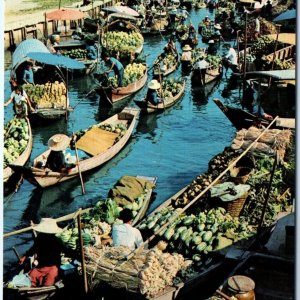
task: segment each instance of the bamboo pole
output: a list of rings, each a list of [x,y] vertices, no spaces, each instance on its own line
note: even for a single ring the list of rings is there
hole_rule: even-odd
[[[28,226],[28,227],[10,232],[6,233],[3,234],[3,238],[4,238],[19,234],[32,230],[33,228],[32,226]],[[76,218],[78,213],[78,211],[71,213],[55,219],[55,220],[57,223],[71,220]],[[88,208],[81,210],[81,213],[89,212],[88,211],[92,208]]]
[[[84,246],[82,234],[81,225],[81,209],[79,209],[77,217],[78,229],[79,238],[80,244],[82,269],[83,278],[84,282],[84,288],[86,295],[88,292],[88,288],[87,277],[85,261],[84,252]]]

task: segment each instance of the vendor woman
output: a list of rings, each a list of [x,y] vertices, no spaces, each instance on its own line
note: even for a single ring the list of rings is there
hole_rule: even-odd
[[[148,85],[148,89],[146,97],[146,101],[151,103],[151,104],[156,106],[157,105],[161,102],[160,99],[157,94],[157,90],[161,87],[160,83],[156,80],[154,79],[153,81],[152,79]]]

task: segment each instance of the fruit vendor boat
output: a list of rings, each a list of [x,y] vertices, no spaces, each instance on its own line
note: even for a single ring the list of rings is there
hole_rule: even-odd
[[[4,162],[9,163],[18,164],[16,165],[24,166],[31,154],[33,141],[32,132],[29,119],[27,118],[23,118],[21,119],[14,117],[9,123],[4,134]],[[12,151],[10,151],[10,147],[15,147],[15,141],[17,141],[18,145],[25,149],[13,160],[10,159]],[[13,173],[13,170],[9,166],[5,166],[3,173],[3,180],[6,184]],[[13,139],[13,141],[10,140]]]
[[[161,60],[163,61],[158,61],[158,59],[154,62],[153,73],[156,76],[161,76],[165,77],[167,76],[176,70],[180,62],[180,58],[177,50],[176,48],[176,52],[173,54],[168,54]]]
[[[134,100],[135,103],[141,108],[141,112],[150,113],[161,111],[162,111],[172,106],[183,96],[185,88],[185,81],[182,81],[180,91],[175,95],[163,97],[163,101],[161,102],[157,105],[156,106],[145,100],[143,101],[138,101]]]
[[[49,169],[39,168],[38,166],[48,157],[50,150],[45,151],[34,159],[31,167],[26,168],[16,165],[10,165],[13,169],[22,172],[25,178],[32,183],[41,187],[45,188],[73,178],[79,176],[79,171],[82,173],[93,169],[100,166],[111,159],[118,154],[128,141],[131,136],[136,123],[137,118],[140,110],[131,108],[124,108],[123,112],[118,113],[102,122],[91,127],[86,130],[81,131],[77,133],[78,139],[75,146],[86,154],[79,161],[78,165],[68,170],[68,172],[55,172]]]
[[[220,61],[216,63],[211,63],[206,69],[204,79],[204,83],[201,79],[199,70],[197,70],[193,69],[192,74],[192,82],[197,85],[202,86],[207,84],[215,80],[220,78],[222,74],[222,69],[223,69],[221,61]],[[207,59],[208,61],[208,56]]]
[[[254,124],[259,124],[264,126],[268,126],[271,122],[271,120],[260,118],[240,108],[233,107],[223,104],[219,99],[213,99],[216,104],[225,115],[232,124],[235,127],[239,130],[244,128],[247,129]],[[291,118],[278,118],[271,128],[295,128],[295,119]]]
[[[36,39],[26,39],[18,45],[12,57],[12,63],[11,78],[19,84],[23,83],[22,76],[23,72],[28,61],[32,59],[38,62],[38,65],[33,66],[34,71],[34,85],[30,84],[24,84],[23,87],[35,107],[35,112],[31,112],[29,115],[30,119],[49,120],[58,119],[65,116],[67,112],[72,111],[71,107],[69,105],[69,99],[67,91],[67,85],[63,74],[59,65],[54,61],[55,55],[54,57],[43,43]],[[32,58],[32,54],[42,56],[42,60]]]
[[[123,87],[113,88],[109,86],[106,87],[101,84],[97,90],[96,90],[100,97],[106,100],[111,104],[112,104],[119,101],[129,97],[131,96],[138,91],[143,88],[146,83],[147,79],[147,68],[145,64],[142,77],[135,81]],[[126,73],[126,69],[125,67],[125,71]]]
[[[55,50],[63,55],[67,56],[76,60],[80,62],[84,63],[85,67],[84,69],[73,71],[74,75],[87,75],[92,73],[95,68],[97,64],[97,58],[92,60],[87,58],[87,51],[86,49],[87,45],[85,41],[69,39],[68,40],[62,41],[61,40],[59,44],[52,46]]]

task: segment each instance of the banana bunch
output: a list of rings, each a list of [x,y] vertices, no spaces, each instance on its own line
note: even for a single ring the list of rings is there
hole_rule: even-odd
[[[133,52],[139,47],[143,44],[144,40],[142,35],[140,33],[136,32],[133,31],[129,33],[120,31],[111,31],[104,33],[103,39],[102,41],[103,45],[107,50],[112,51],[129,52]]]
[[[43,108],[60,107],[65,108],[67,99],[66,94],[67,92],[65,83],[56,81],[53,83],[48,82],[44,84],[38,84],[34,85],[30,84],[24,84],[23,87],[31,101],[33,101],[37,108]]]
[[[176,28],[176,32],[181,33],[187,31],[188,31],[188,25],[178,25]]]
[[[220,64],[222,61],[222,60],[221,56],[207,55],[205,59],[207,62],[215,68],[217,68]]]
[[[123,82],[123,86],[125,87],[134,82],[139,80],[139,79],[143,77],[146,71],[146,66],[142,64],[132,63],[134,64],[128,64],[124,70]],[[110,77],[108,80],[109,84],[114,88],[117,88],[118,85],[116,77]]]

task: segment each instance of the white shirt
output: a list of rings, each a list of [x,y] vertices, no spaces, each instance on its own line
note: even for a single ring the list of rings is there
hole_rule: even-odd
[[[190,51],[185,51],[182,53],[181,60],[184,61],[191,61],[192,57],[192,52]]]
[[[226,56],[224,57],[228,58],[229,62],[234,65],[235,65],[239,64],[237,62],[237,55],[236,51],[232,48],[230,48]]]
[[[143,243],[143,239],[139,230],[133,227],[129,224],[121,224],[119,225],[113,225],[112,233],[113,245],[114,246],[126,246],[133,250],[138,247]]]
[[[255,30],[256,32],[260,32],[260,22],[258,18],[256,18],[255,21]]]
[[[22,101],[23,102],[26,102],[27,95],[25,91],[23,89],[23,95],[21,92],[18,94],[16,94],[14,90],[11,94],[11,98],[14,98],[14,101],[16,105],[20,105]]]
[[[198,60],[195,65],[195,69],[204,69],[208,67],[209,65],[209,63],[207,61],[203,60]]]

